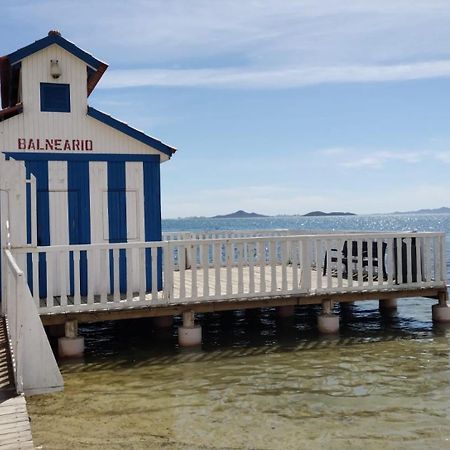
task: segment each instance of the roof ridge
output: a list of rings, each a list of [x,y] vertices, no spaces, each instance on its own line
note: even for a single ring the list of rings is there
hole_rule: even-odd
[[[99,110],[91,106],[88,106],[87,115],[94,118],[107,125],[161,152],[170,157],[176,152],[176,148],[170,146],[164,143],[160,140],[150,136],[140,130],[130,126],[125,122],[115,118],[109,114]]]

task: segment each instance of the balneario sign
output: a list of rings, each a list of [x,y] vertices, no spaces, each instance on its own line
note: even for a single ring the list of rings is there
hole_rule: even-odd
[[[18,149],[23,150],[64,151],[93,151],[93,140],[71,139],[60,139],[56,138],[48,139],[36,139],[18,138]]]

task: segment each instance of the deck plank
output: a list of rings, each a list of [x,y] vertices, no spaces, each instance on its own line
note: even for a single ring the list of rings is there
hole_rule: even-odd
[[[14,379],[4,318],[0,317],[0,450],[17,449],[31,449],[35,448],[33,443],[30,422],[26,406],[25,396],[16,394]]]

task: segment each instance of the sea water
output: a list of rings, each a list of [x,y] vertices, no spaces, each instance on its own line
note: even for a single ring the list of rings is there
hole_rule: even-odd
[[[60,362],[65,384],[65,392],[27,398],[35,444],[47,449],[426,449],[450,449],[450,327],[433,325],[431,318],[431,305],[436,301],[423,299],[400,300],[397,313],[386,316],[380,315],[377,302],[356,303],[350,310],[341,311],[341,329],[338,337],[324,337],[317,334],[314,323],[319,307],[298,307],[294,318],[280,320],[272,309],[199,315],[204,335],[202,349],[186,351],[177,347],[176,326],[165,334],[152,328],[150,320],[109,322],[79,327],[86,340],[86,355],[82,361]],[[450,215],[393,215],[387,216],[309,217],[290,217],[247,219],[192,219],[164,220],[164,231],[281,228],[315,230],[343,230],[385,231],[408,230],[450,232]]]

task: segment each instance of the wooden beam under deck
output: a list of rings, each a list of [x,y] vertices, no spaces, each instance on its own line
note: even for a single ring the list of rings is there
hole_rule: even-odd
[[[445,287],[432,288],[387,290],[316,294],[312,295],[299,295],[268,297],[232,299],[182,302],[175,303],[132,307],[127,306],[123,309],[116,309],[75,312],[54,313],[40,316],[44,326],[62,324],[70,320],[76,320],[81,323],[91,323],[107,321],[179,315],[186,311],[191,311],[199,313],[205,313],[244,309],[251,309],[293,305],[316,305],[330,299],[337,303],[397,298],[414,298],[418,297],[438,299],[442,296],[448,295]]]

